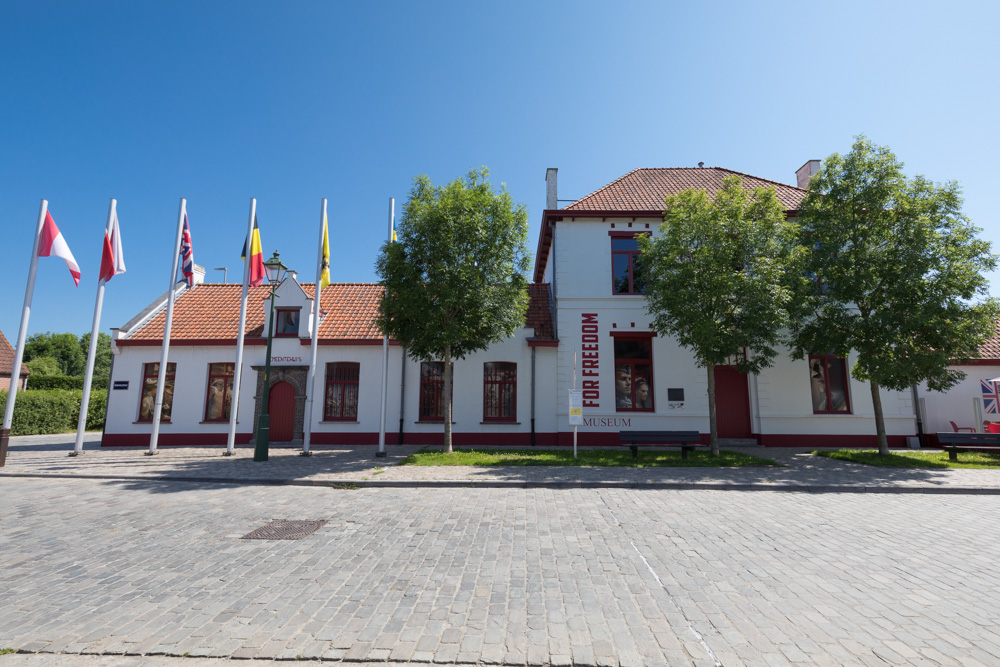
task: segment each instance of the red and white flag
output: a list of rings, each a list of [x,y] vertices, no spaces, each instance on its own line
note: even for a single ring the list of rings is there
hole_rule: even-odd
[[[101,266],[99,279],[107,282],[116,275],[121,274],[126,272],[126,268],[124,263],[121,238],[117,213],[114,213],[110,237],[107,232],[105,235]]]
[[[62,234],[57,227],[50,213],[46,210],[46,216],[39,242],[39,257],[55,256],[63,258],[78,287],[81,275],[80,269]]]

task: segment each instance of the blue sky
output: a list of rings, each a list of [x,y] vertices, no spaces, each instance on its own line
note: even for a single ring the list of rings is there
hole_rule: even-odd
[[[78,289],[59,258],[40,260],[29,331],[90,331],[108,198],[117,198],[128,273],[109,282],[101,330],[123,324],[167,288],[179,198],[187,198],[196,262],[209,269],[207,280],[238,279],[250,197],[256,197],[265,256],[275,249],[304,282],[314,278],[320,198],[329,198],[334,281],[375,281],[374,262],[385,235],[389,197],[396,197],[398,213],[418,173],[444,183],[484,164],[529,211],[533,252],[544,202],[546,167],[559,167],[559,198],[575,200],[637,167],[720,166],[791,184],[804,161],[846,151],[859,132],[895,151],[910,173],[963,185],[967,213],[999,249],[1000,231],[993,202],[1000,151],[996,113],[1000,100],[995,30],[1000,18],[997,3],[843,2],[374,2],[0,2],[0,213],[9,280],[0,294],[0,329],[14,342],[19,322],[39,202],[44,197],[84,273]],[[1000,275],[991,275],[992,294],[1000,296]]]

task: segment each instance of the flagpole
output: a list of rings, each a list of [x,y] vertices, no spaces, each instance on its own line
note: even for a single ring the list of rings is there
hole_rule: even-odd
[[[380,426],[378,448],[376,453],[376,457],[386,457],[385,445],[387,386],[388,356],[388,336],[383,333],[381,398],[380,415]],[[394,219],[394,198],[389,198],[389,212],[387,242],[392,243],[392,238]]]
[[[38,261],[38,253],[41,233],[47,212],[48,201],[42,198],[40,208],[29,271],[20,325],[16,345],[15,356],[11,370],[11,376],[2,428],[0,432],[0,467],[4,467],[7,452],[17,390],[20,382],[20,373],[29,318]]]
[[[252,259],[253,245],[253,227],[255,218],[256,198],[251,198],[244,264],[244,271],[241,296],[241,305],[237,343],[237,353],[234,371],[233,389],[231,393],[230,414],[230,422],[227,443],[227,449],[223,456],[232,456],[234,451],[241,381],[241,373],[244,350],[245,331],[250,273],[250,264]]]
[[[327,199],[323,198],[321,204],[321,216],[318,245],[318,251],[316,277],[312,310],[312,324],[309,375],[306,388],[305,423],[304,427],[303,448],[301,455],[310,456],[311,435],[312,429],[312,415],[314,400],[316,371],[318,347],[318,333],[320,322],[321,288],[324,232],[329,232],[326,228],[327,214]]]
[[[89,401],[95,360],[103,298],[106,281],[103,276],[99,276],[97,294],[86,368],[74,451],[69,456],[77,456],[83,452],[83,440],[89,408]],[[106,226],[106,237],[110,237],[114,218],[116,214],[116,199],[111,198]],[[102,258],[103,254],[103,243],[102,245]]]
[[[152,430],[149,450],[145,455],[152,455],[156,454],[159,431],[165,380],[166,375],[173,310],[175,298],[175,288],[184,220],[186,209],[186,199],[181,198],[180,203],[171,274],[168,292],[168,302],[163,335],[163,342],[155,398]]]

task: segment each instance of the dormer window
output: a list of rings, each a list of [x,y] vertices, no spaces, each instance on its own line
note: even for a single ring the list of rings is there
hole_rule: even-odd
[[[300,309],[276,309],[275,314],[275,322],[276,322],[274,335],[278,337],[294,337],[299,335],[299,321]]]

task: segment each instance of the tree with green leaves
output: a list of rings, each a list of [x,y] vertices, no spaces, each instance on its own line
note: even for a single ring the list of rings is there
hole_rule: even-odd
[[[646,309],[658,334],[674,336],[681,345],[693,352],[697,365],[707,370],[711,451],[719,455],[715,391],[715,366],[734,362],[740,373],[757,373],[772,364],[789,322],[789,306],[793,293],[791,276],[801,274],[802,249],[797,243],[797,228],[786,217],[773,188],[746,189],[739,176],[728,176],[712,198],[703,190],[688,190],[666,198],[662,224],[654,237],[639,235],[640,265],[647,279]]]
[[[96,386],[102,386],[99,379],[103,378],[105,386],[110,377],[110,373],[112,360],[111,337],[109,334],[99,331],[97,345],[95,349],[95,360],[93,374],[93,379]],[[89,331],[80,337],[80,346],[84,359],[84,366],[86,363],[86,359],[89,349],[91,335]]]
[[[24,351],[24,361],[28,362],[37,357],[51,357],[55,359],[59,366],[61,374],[69,376],[81,376],[85,373],[86,353],[81,349],[79,337],[72,333],[60,333],[47,332],[33,334],[27,338]]]
[[[427,176],[416,177],[397,230],[399,241],[385,244],[375,267],[385,289],[376,320],[381,330],[401,343],[414,361],[443,361],[443,403],[444,443],[447,452],[452,452],[452,362],[511,336],[525,324],[529,259],[526,246],[528,227],[526,208],[514,202],[504,186],[498,192],[487,182],[488,169],[482,168],[442,186],[434,186]]]
[[[55,358],[48,356],[37,356],[23,363],[34,376],[46,376],[63,375],[58,362]]]
[[[938,185],[921,176],[907,178],[897,157],[886,147],[877,146],[860,135],[847,155],[831,154],[810,182],[801,210],[803,241],[812,250],[808,263],[809,276],[802,314],[795,328],[794,354],[800,358],[811,353],[828,353],[845,358],[853,351],[858,356],[851,370],[853,378],[870,383],[880,453],[889,453],[879,388],[902,391],[922,382],[935,391],[948,389],[965,376],[950,366],[956,361],[977,357],[979,346],[992,334],[1000,303],[987,296],[986,272],[995,269],[998,257],[991,253],[990,244],[976,237],[979,231],[962,212],[961,188],[954,182]]]

